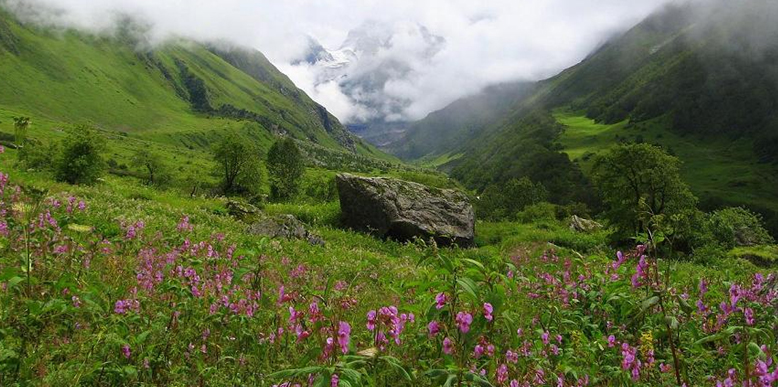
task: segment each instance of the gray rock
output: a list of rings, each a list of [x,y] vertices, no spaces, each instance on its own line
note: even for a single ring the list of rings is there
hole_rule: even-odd
[[[586,219],[573,215],[571,218],[570,229],[577,232],[582,232],[587,233],[599,230],[603,227],[600,223],[592,220]]]
[[[229,214],[239,220],[247,222],[257,218],[261,215],[260,209],[250,204],[244,202],[230,199],[227,203],[226,207]]]
[[[378,236],[404,241],[418,237],[427,240],[433,237],[438,244],[447,245],[472,246],[474,239],[474,231],[475,215],[467,195],[455,190],[431,188],[421,184],[388,178],[368,178],[345,174],[339,174],[336,179],[344,224],[353,229],[370,232]]]
[[[306,240],[313,245],[324,245],[325,243],[323,239],[307,230],[302,222],[292,215],[286,214],[275,216],[262,216],[248,226],[247,231],[249,234],[267,236],[271,238],[297,239]]]

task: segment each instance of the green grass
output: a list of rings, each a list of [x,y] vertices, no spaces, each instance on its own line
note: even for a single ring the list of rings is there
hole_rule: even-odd
[[[128,137],[206,152],[212,143],[228,130],[241,130],[255,140],[262,149],[268,149],[278,134],[285,134],[333,152],[349,152],[343,144],[351,138],[357,155],[390,163],[400,163],[397,159],[350,135],[334,117],[330,117],[331,127],[325,128],[315,103],[259,53],[240,49],[221,51],[191,41],[171,41],[147,51],[128,38],[95,35],[70,30],[54,31],[18,23],[7,13],[0,11],[0,21],[5,26],[2,34],[15,40],[15,50],[0,49],[0,131],[11,132],[12,116],[30,116],[33,120],[33,134],[47,138],[60,136],[56,130],[71,124],[89,124],[110,132],[123,132]],[[188,101],[188,95],[178,63],[184,63],[189,72],[203,80],[208,91],[211,106],[215,108],[228,104],[262,116],[265,120],[262,124],[221,118],[193,112]],[[240,56],[240,60],[230,61],[234,56]]]
[[[556,110],[553,117],[566,128],[558,140],[570,158],[581,166],[585,173],[589,172],[596,155],[608,150],[612,146],[622,141],[635,141],[641,139],[645,142],[658,145],[680,158],[683,163],[681,172],[684,179],[690,186],[695,194],[702,199],[711,198],[724,203],[755,206],[761,208],[778,209],[778,173],[772,168],[758,162],[752,150],[751,142],[745,139],[737,140],[722,138],[708,138],[702,139],[692,135],[681,136],[669,130],[661,118],[633,125],[625,121],[611,125],[599,124],[579,113],[565,110]]]

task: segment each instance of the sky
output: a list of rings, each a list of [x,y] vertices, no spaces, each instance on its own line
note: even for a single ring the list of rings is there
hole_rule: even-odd
[[[537,80],[548,77],[578,62],[609,37],[633,25],[670,0],[229,0],[1,0],[29,20],[52,25],[85,29],[99,32],[112,30],[118,15],[132,15],[149,23],[152,42],[161,42],[173,36],[207,41],[226,40],[260,50],[301,88],[342,120],[348,122],[377,117],[389,120],[416,120],[460,98],[477,92],[491,84],[521,80]],[[411,70],[390,79],[372,94],[373,99],[394,99],[405,101],[399,110],[390,115],[385,112],[369,111],[337,82],[321,82],[320,70],[313,66],[292,64],[305,53],[309,35],[328,49],[339,49],[351,30],[372,21],[397,30],[392,45],[381,52],[382,57],[401,58]],[[407,32],[407,25],[424,26],[431,34],[444,38],[445,44],[431,57],[424,55],[419,35]],[[351,65],[350,74],[369,72],[376,61],[360,61]]]

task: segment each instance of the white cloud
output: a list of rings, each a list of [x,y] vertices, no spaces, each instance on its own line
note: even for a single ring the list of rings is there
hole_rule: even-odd
[[[392,49],[382,55],[405,57],[412,68],[412,74],[391,79],[377,98],[387,97],[411,101],[401,114],[391,113],[395,117],[418,119],[460,97],[476,92],[491,83],[516,80],[534,80],[549,76],[577,62],[611,34],[634,24],[668,0],[339,0],[41,0],[5,0],[8,5],[17,9],[56,9],[58,14],[40,13],[29,17],[52,24],[102,31],[109,29],[117,14],[127,14],[143,17],[152,27],[152,37],[158,41],[174,35],[204,40],[225,39],[259,49],[315,99],[342,118],[353,120],[366,117],[372,113],[339,90],[337,83],[316,84],[313,68],[288,64],[304,51],[307,35],[315,37],[327,48],[338,48],[350,30],[370,19],[396,26],[417,24],[427,27],[431,33],[447,40],[444,46],[431,60],[419,60],[424,47],[412,28],[396,36]],[[370,71],[375,64],[368,62],[349,70],[354,73]]]

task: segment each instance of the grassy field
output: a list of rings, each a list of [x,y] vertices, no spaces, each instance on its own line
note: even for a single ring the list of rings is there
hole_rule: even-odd
[[[573,161],[578,162],[587,174],[590,169],[595,156],[620,142],[641,141],[661,146],[672,154],[680,158],[683,163],[682,176],[696,195],[702,199],[711,198],[735,205],[754,205],[760,208],[778,209],[778,172],[758,162],[751,149],[751,142],[747,140],[715,139],[702,140],[693,136],[680,136],[667,130],[660,119],[632,125],[626,121],[610,125],[599,124],[579,113],[562,110],[558,110],[553,114],[557,121],[566,127],[559,139],[564,151]]]

